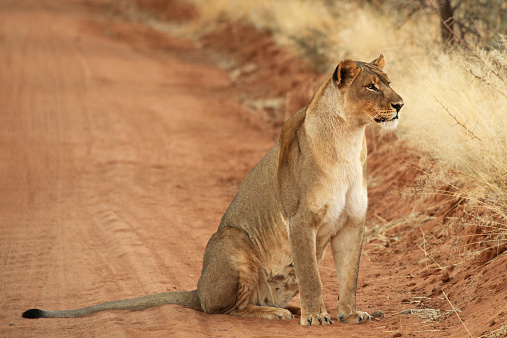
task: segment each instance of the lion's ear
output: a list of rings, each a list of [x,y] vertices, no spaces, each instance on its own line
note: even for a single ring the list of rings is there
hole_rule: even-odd
[[[371,62],[371,64],[376,66],[381,70],[383,70],[385,66],[385,59],[383,55],[381,53],[380,56],[376,59]]]
[[[348,59],[339,63],[333,75],[333,79],[340,89],[351,84],[359,73],[359,69],[354,61]]]

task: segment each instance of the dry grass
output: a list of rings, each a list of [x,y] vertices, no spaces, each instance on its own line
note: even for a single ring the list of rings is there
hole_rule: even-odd
[[[319,70],[331,70],[339,60],[346,58],[365,60],[375,59],[381,52],[387,58],[387,69],[394,87],[402,96],[406,103],[398,132],[401,139],[408,142],[452,168],[460,171],[475,183],[473,187],[469,185],[462,193],[468,198],[491,209],[507,219],[507,52],[507,42],[504,38],[499,48],[488,52],[479,50],[474,51],[444,50],[438,40],[440,35],[438,18],[423,12],[404,22],[390,9],[384,14],[357,2],[350,1],[332,2],[321,0],[310,1],[300,0],[238,0],[187,0],[199,8],[202,14],[191,32],[201,34],[217,28],[224,21],[237,21],[251,24],[258,28],[270,31],[281,45],[292,47],[311,60]]]
[[[364,241],[368,243],[376,241],[380,247],[390,246],[391,242],[394,242],[400,239],[400,238],[392,234],[394,230],[402,226],[409,225],[415,229],[433,218],[421,213],[415,213],[403,218],[390,221],[386,221],[379,216],[377,216],[378,219],[367,227],[364,237]]]
[[[498,329],[483,335],[478,338],[495,338],[506,337],[507,335],[507,325],[504,324]]]

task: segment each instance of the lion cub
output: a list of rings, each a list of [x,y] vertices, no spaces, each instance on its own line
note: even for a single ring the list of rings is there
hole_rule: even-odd
[[[320,87],[307,106],[289,119],[282,129],[279,141],[249,173],[221,221],[217,231],[208,242],[204,255],[202,273],[196,290],[167,292],[136,298],[104,303],[76,310],[52,311],[32,309],[22,313],[26,318],[57,317],[78,317],[106,310],[140,310],[165,304],[180,304],[205,312],[274,319],[292,319],[294,314],[299,315],[301,325],[325,325],[333,323],[323,302],[322,289],[318,268],[326,247],[331,244],[339,285],[338,320],[352,325],[369,321],[369,314],[356,310],[356,288],[367,204],[367,155],[365,129],[369,123],[375,122],[387,127],[396,127],[403,100],[389,85],[389,79],[383,71],[385,59],[381,56],[370,63],[344,60]],[[286,306],[299,291],[301,308]]]

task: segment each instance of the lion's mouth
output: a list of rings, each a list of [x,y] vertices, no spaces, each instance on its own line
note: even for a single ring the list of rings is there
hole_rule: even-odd
[[[399,114],[397,112],[396,114],[393,118],[389,119],[388,119],[385,117],[378,117],[374,118],[374,121],[378,122],[376,123],[388,122],[393,121],[399,118]]]

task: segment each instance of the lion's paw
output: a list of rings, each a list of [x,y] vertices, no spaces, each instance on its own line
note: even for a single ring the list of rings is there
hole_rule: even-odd
[[[288,310],[284,309],[280,309],[281,311],[277,314],[277,318],[279,319],[283,319],[285,320],[289,319],[293,319],[294,317],[292,313]]]
[[[320,314],[302,315],[301,318],[300,324],[302,325],[306,325],[310,326],[315,325],[328,325],[333,323],[333,321],[329,315],[328,313],[322,313]]]
[[[293,319],[294,317],[290,311],[285,309],[276,308],[271,311],[263,313],[260,317],[270,319],[280,319],[284,320]]]
[[[357,312],[352,313],[347,316],[343,315],[339,315],[338,319],[343,323],[348,324],[359,324],[364,323],[370,320],[370,317],[368,313],[359,311],[355,311]]]

